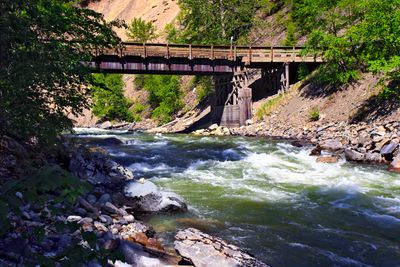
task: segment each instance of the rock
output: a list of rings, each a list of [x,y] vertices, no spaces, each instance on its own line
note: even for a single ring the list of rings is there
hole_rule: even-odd
[[[318,145],[316,147],[311,150],[310,155],[311,156],[320,156],[322,151],[321,147]]]
[[[94,195],[90,194],[86,197],[87,202],[91,204],[92,205],[94,205],[97,201],[97,199]]]
[[[109,121],[105,121],[107,122],[104,122],[98,126],[101,128],[104,129],[111,129],[112,127],[112,123]]]
[[[105,211],[111,214],[117,214],[123,216],[129,215],[128,214],[125,210],[117,208],[116,206],[109,202],[106,202],[101,208]]]
[[[81,216],[71,215],[72,216],[68,216],[67,219],[68,222],[77,222],[83,219],[82,218]]]
[[[120,244],[119,240],[115,239],[112,239],[108,240],[104,243],[103,248],[107,250],[114,250],[118,248]]]
[[[153,183],[149,181],[144,181],[143,183],[139,182],[135,182],[131,183],[127,186],[125,190],[125,194],[130,197],[136,198],[144,196],[151,194],[155,194],[159,192],[158,191],[157,186]]]
[[[398,155],[397,155],[391,163],[389,167],[389,171],[398,172],[400,173],[400,154]]]
[[[107,215],[103,214],[99,216],[99,220],[106,225],[109,225],[113,223],[113,221],[111,217]]]
[[[349,161],[360,162],[365,161],[365,155],[361,153],[351,149],[345,149],[345,157],[347,161]]]
[[[91,205],[89,202],[82,198],[81,197],[78,201],[80,205],[88,211],[95,213],[98,213],[98,209]]]
[[[316,161],[320,163],[337,163],[338,161],[338,157],[334,156],[324,156],[322,157],[318,157]]]
[[[94,224],[94,226],[98,231],[103,232],[107,232],[108,230],[108,228],[103,224],[99,222],[95,221]]]
[[[365,160],[372,163],[380,163],[384,162],[384,161],[380,153],[372,152],[367,152],[365,156]]]
[[[127,215],[123,216],[123,219],[129,223],[134,222],[134,220],[135,220],[133,215]]]
[[[263,267],[268,265],[256,259],[237,247],[229,244],[219,238],[211,236],[193,228],[190,228],[178,231],[175,237],[176,241],[174,243],[175,248],[181,256],[188,259],[197,267],[203,267],[210,266],[210,262],[214,266],[242,266]]]
[[[211,131],[217,130],[215,129],[219,128],[218,124],[213,124],[207,128]]]
[[[187,206],[184,202],[183,198],[176,194],[171,192],[158,192],[154,194],[149,194],[145,196],[139,198],[137,202],[139,211],[146,212],[187,212]]]
[[[343,145],[339,140],[335,139],[328,139],[319,144],[322,150],[334,151],[338,151],[343,149]]]
[[[253,120],[251,119],[249,119],[245,121],[245,124],[246,126],[253,125]]]
[[[384,156],[388,155],[393,154],[395,150],[399,147],[399,143],[397,142],[392,142],[388,144],[383,146],[381,150],[380,149],[380,154]]]
[[[93,219],[89,217],[84,217],[86,218],[82,218],[78,223],[81,225],[86,224],[91,224],[93,221]]]
[[[106,193],[106,194],[101,195],[101,196],[98,201],[99,204],[105,204],[107,202],[111,202],[112,200],[111,196],[110,195]]]

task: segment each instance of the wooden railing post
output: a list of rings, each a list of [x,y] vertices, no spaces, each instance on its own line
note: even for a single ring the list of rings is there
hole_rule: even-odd
[[[214,60],[214,47],[212,44],[211,49],[211,60]]]
[[[271,46],[270,55],[271,62],[273,62],[273,58],[274,56],[273,52],[274,48],[272,47]]]
[[[192,60],[192,46],[193,45],[189,44],[189,59]]]
[[[143,45],[143,50],[144,58],[148,57],[147,56],[146,46],[144,42]]]
[[[235,45],[234,47],[234,61],[238,60],[237,59],[237,49]]]
[[[167,42],[166,46],[167,54],[167,59],[171,58],[170,57],[169,45]]]

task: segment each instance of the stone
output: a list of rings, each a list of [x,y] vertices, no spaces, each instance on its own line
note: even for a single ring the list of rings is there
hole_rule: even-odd
[[[246,126],[253,125],[253,120],[249,119],[245,121],[245,124]]]
[[[215,129],[219,128],[218,124],[213,124],[207,128],[211,131],[217,130]]]
[[[367,152],[365,156],[365,160],[372,163],[383,163],[384,161],[380,153],[374,152]]]
[[[316,162],[321,163],[337,163],[338,161],[338,157],[334,156],[321,156],[323,157],[318,157],[316,160]]]
[[[128,215],[128,214],[125,210],[117,208],[116,206],[109,202],[106,202],[101,208],[105,211],[111,214],[118,214],[122,216]]]
[[[133,182],[128,185],[125,189],[125,194],[130,197],[136,198],[144,196],[151,194],[156,194],[158,191],[157,186],[153,183],[149,181],[144,181],[143,183],[139,182]]]
[[[101,215],[100,215],[98,219],[103,223],[106,225],[109,225],[113,223],[113,221],[111,217],[107,215],[103,214]]]
[[[365,161],[365,155],[361,153],[354,150],[347,148],[349,149],[345,149],[345,157],[347,161],[349,161],[360,162]]]
[[[111,196],[109,195],[111,194],[107,194],[108,193],[101,195],[101,196],[98,201],[98,203],[103,204],[105,204],[107,202],[111,202],[112,200]]]
[[[318,145],[316,147],[311,150],[310,155],[311,156],[320,156],[322,151],[321,147]]]
[[[106,121],[102,123],[102,125],[101,123],[99,127],[103,129],[111,129],[112,127],[112,123],[110,121]]]
[[[95,196],[91,194],[89,194],[86,198],[87,202],[91,204],[92,205],[94,205],[97,201],[97,200],[96,196]]]
[[[71,215],[72,216],[68,216],[67,219],[68,222],[77,222],[83,219],[82,218],[81,216]]]
[[[189,260],[197,267],[204,267],[209,266],[211,262],[213,266],[241,266],[264,267],[268,266],[268,265],[256,259],[237,247],[228,243],[217,237],[211,236],[193,228],[190,228],[178,231],[175,237],[176,240],[173,245],[180,255]]]
[[[380,151],[380,154],[385,156],[386,155],[393,154],[395,150],[399,147],[399,143],[397,142],[391,142],[388,144],[383,146]]]
[[[94,226],[98,231],[103,232],[107,232],[108,230],[108,228],[103,224],[101,222],[95,221],[94,224]]]
[[[93,219],[89,217],[84,217],[86,218],[82,218],[78,223],[81,225],[86,224],[91,224],[93,221]]]
[[[342,143],[337,139],[329,139],[324,141],[319,144],[322,150],[334,151],[338,151],[343,149],[344,148]]]
[[[125,215],[124,217],[123,215],[123,219],[129,223],[134,222],[135,219],[133,215]]]
[[[118,248],[120,244],[119,240],[115,239],[109,239],[111,240],[107,240],[103,245],[103,248],[107,250],[114,250]]]
[[[139,211],[146,212],[187,212],[187,206],[184,202],[183,198],[176,194],[171,192],[159,192],[155,194],[149,194],[145,196],[139,198],[137,202]]]
[[[397,172],[400,173],[400,154],[398,155],[396,155],[398,156],[394,158],[389,167],[389,171]]]

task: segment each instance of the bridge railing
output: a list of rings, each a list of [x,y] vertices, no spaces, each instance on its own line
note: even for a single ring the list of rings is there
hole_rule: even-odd
[[[217,59],[234,60],[240,60],[245,63],[260,63],[275,62],[279,63],[292,62],[322,62],[322,57],[306,56],[301,53],[303,48],[301,47],[257,47],[235,46],[225,46],[178,44],[153,44],[131,43],[122,43],[117,49],[110,49],[96,50],[96,56],[102,55],[124,57],[128,56],[137,57],[162,57],[166,58],[209,59],[213,60]]]

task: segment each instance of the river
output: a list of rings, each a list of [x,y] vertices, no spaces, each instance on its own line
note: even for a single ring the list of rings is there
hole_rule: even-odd
[[[294,147],[283,141],[272,141],[259,138],[225,137],[197,137],[189,135],[157,135],[77,129],[77,136],[95,144],[100,144],[99,139],[116,137],[125,143],[118,145],[104,146],[116,161],[133,170],[136,176],[151,180],[164,190],[172,191],[184,197],[190,211],[185,214],[152,216],[143,218],[155,228],[166,245],[171,245],[173,235],[177,228],[193,226],[203,231],[220,237],[243,248],[263,261],[273,266],[400,266],[400,174],[386,172],[384,168],[374,166],[354,165],[341,161],[335,164],[316,163],[315,157],[309,156],[310,149]]]

